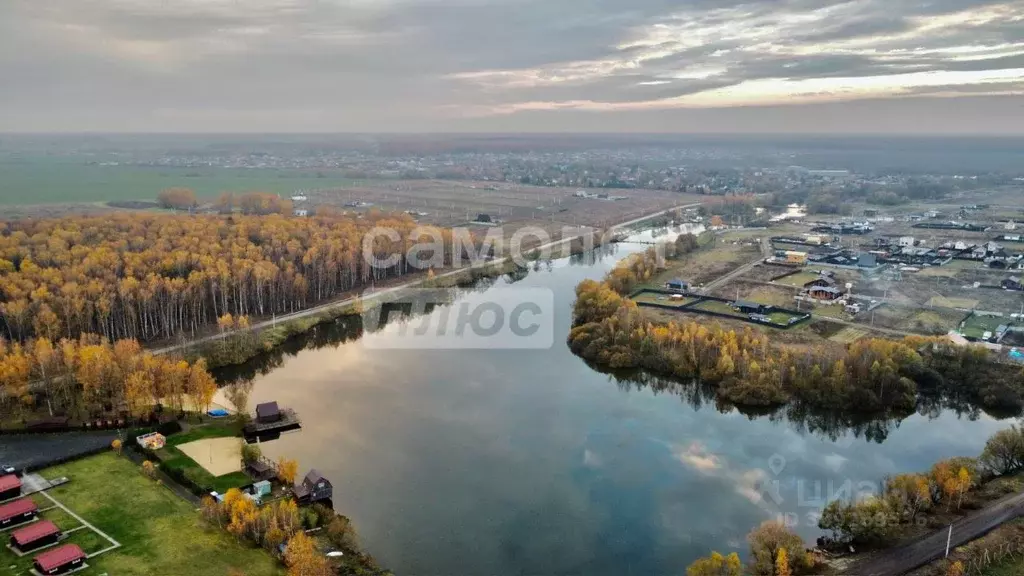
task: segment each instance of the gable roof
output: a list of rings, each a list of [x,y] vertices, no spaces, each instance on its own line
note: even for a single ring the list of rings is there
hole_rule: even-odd
[[[814,292],[824,292],[832,294],[839,294],[842,292],[839,289],[831,286],[814,286],[810,288],[809,287],[809,291]]]
[[[26,513],[37,511],[37,505],[29,498],[24,498],[6,504],[0,507],[0,521],[6,520]]]
[[[35,562],[42,571],[47,572],[74,560],[87,557],[80,548],[74,544],[68,544],[39,555],[35,557]]]
[[[315,469],[311,469],[309,473],[305,477],[305,482],[311,485],[315,485],[320,482],[327,480]]]
[[[12,535],[12,540],[20,547],[51,535],[60,533],[60,529],[52,522],[48,520],[42,520],[15,531]]]
[[[19,478],[12,474],[11,474],[0,477],[0,492],[6,492],[6,491],[21,487],[21,482]]]

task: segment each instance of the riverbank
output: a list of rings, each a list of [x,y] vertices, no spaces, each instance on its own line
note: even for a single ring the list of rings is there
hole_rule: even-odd
[[[449,270],[417,272],[383,282],[373,291],[350,292],[340,295],[333,301],[284,316],[258,319],[247,329],[202,335],[178,344],[152,347],[153,354],[181,354],[191,360],[204,358],[210,368],[223,368],[242,364],[283,344],[294,337],[308,332],[317,326],[335,321],[345,316],[359,316],[365,312],[367,306],[379,306],[389,296],[396,296],[406,289],[418,287],[441,288],[469,286],[480,280],[516,273],[519,267],[510,256]],[[667,213],[696,205],[685,205],[646,215],[613,226],[606,230],[589,229],[576,235],[528,248],[525,253],[526,260],[537,260],[545,250],[551,260],[576,255],[610,242],[617,230],[636,227],[653,220],[668,222]]]
[[[567,340],[573,353],[598,365],[614,369],[640,369],[671,378],[698,379],[714,387],[716,395],[734,404],[769,408],[798,403],[816,409],[849,413],[906,415],[913,412],[925,397],[948,397],[1007,415],[1018,414],[1024,406],[1024,385],[1014,368],[994,362],[984,348],[956,345],[943,338],[909,336],[903,339],[863,338],[848,344],[833,342],[793,346],[772,341],[773,328],[747,327],[737,332],[718,323],[679,316],[679,321],[653,322],[626,296],[658,273],[663,266],[654,249],[622,261],[600,282],[586,280],[577,287],[573,328]]]

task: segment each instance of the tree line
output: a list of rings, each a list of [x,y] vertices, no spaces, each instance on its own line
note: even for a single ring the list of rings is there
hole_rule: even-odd
[[[746,574],[752,576],[791,576],[803,574],[821,574],[821,559],[814,554],[807,551],[801,538],[779,521],[765,521],[746,536],[749,547],[749,559],[745,567],[736,552],[724,556],[715,550],[708,556],[697,559],[686,570],[686,576],[742,576]]]
[[[714,385],[717,395],[735,404],[770,407],[796,402],[821,409],[868,413],[913,412],[921,395],[950,394],[966,398],[981,406],[1019,411],[1022,405],[1022,373],[1017,369],[993,362],[983,348],[956,346],[940,338],[910,337],[900,340],[865,338],[846,345],[832,343],[796,346],[772,343],[766,334],[748,327],[739,332],[714,324],[689,320],[659,324],[650,321],[626,295],[654,275],[661,265],[656,249],[623,259],[601,282],[586,280],[577,286],[574,308],[575,327],[569,332],[568,343],[575,353],[600,365],[616,369],[638,368],[681,379],[695,378]]]
[[[217,383],[207,370],[205,361],[201,359],[191,364],[183,360],[154,355],[143,350],[137,341],[128,339],[113,342],[94,334],[85,334],[77,339],[63,339],[53,342],[45,338],[38,338],[26,343],[10,343],[0,338],[0,403],[5,414],[13,414],[24,418],[33,410],[44,409],[50,414],[71,415],[83,420],[93,416],[113,413],[137,418],[148,414],[155,405],[166,405],[180,412],[187,406],[198,412],[207,410],[217,390]]]
[[[292,218],[279,215],[199,215],[136,213],[117,213],[101,217],[81,216],[0,223],[0,333],[12,340],[75,338],[84,333],[96,333],[110,340],[135,339],[144,342],[196,332],[224,316],[264,316],[293,312],[331,298],[338,293],[371,286],[376,282],[415,271],[407,257],[408,249],[421,239],[428,241],[411,217],[371,211],[359,218],[333,215],[310,218]],[[382,260],[395,253],[398,257],[384,265],[371,265],[363,256],[364,235],[376,226],[392,229],[400,234],[398,242],[380,235],[372,243],[371,252]],[[444,253],[436,257],[446,265],[452,264],[451,232],[431,231],[444,239]]]

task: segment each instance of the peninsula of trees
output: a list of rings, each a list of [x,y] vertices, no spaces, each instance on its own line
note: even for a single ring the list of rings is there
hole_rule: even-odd
[[[651,322],[626,295],[653,276],[659,265],[655,249],[625,259],[600,282],[588,280],[578,285],[574,311],[575,325],[567,339],[573,352],[599,365],[617,369],[643,369],[652,373],[713,384],[718,396],[738,405],[772,407],[794,402],[826,410],[869,413],[912,413],[921,395],[948,395],[985,408],[1013,411],[1021,410],[1024,379],[1019,369],[993,362],[984,348],[956,346],[940,338],[910,337],[900,340],[865,338],[850,344],[791,345],[771,343],[765,333],[748,328],[740,332],[704,322],[685,321],[662,324]]]

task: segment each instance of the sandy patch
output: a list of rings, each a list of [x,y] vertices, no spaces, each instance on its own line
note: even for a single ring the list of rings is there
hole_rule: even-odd
[[[227,437],[225,438],[213,438],[199,440],[176,446],[178,449],[191,458],[214,476],[220,476],[241,470],[240,439],[235,437]]]

